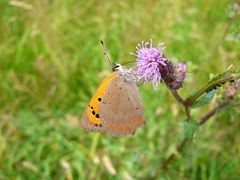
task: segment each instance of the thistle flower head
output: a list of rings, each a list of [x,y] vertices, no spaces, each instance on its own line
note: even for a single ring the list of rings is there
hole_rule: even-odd
[[[150,43],[148,42],[145,43],[144,41],[136,47],[136,53],[131,53],[137,57],[137,62],[136,64],[137,68],[136,73],[138,80],[144,80],[144,83],[150,82],[155,86],[153,87],[157,87],[160,82],[164,82],[167,86],[167,87],[171,89],[176,90],[182,87],[182,84],[186,74],[186,70],[187,68],[186,63],[178,63],[175,68],[171,61],[167,59],[166,58],[163,54],[163,49],[164,51],[165,47],[162,47],[163,43],[159,43],[157,47],[153,47],[152,41],[150,38]]]
[[[136,47],[136,53],[134,54],[137,58],[137,66],[138,68],[136,72],[138,79],[144,79],[144,82],[152,82],[155,87],[159,84],[162,79],[161,77],[162,75],[160,71],[159,70],[160,67],[165,66],[166,66],[166,59],[163,54],[164,47],[161,46],[164,44],[160,43],[157,47],[153,47],[151,38],[150,40],[150,43],[148,42],[145,43],[144,41]]]

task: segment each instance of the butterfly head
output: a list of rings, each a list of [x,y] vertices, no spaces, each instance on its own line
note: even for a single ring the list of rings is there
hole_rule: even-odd
[[[116,63],[115,63],[112,68],[112,71],[115,72],[116,72],[122,75],[126,81],[135,82],[135,83],[137,82],[137,78],[132,68],[128,68],[120,64]]]
[[[123,66],[122,65],[117,63],[113,63],[112,70],[113,72],[117,71],[121,71],[122,68],[123,70]]]

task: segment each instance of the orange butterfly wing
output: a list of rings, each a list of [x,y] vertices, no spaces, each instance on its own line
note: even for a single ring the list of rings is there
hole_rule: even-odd
[[[116,72],[112,72],[108,77],[104,79],[97,91],[95,95],[92,98],[81,119],[80,122],[80,126],[84,129],[91,131],[96,131],[103,132],[101,126],[101,120],[99,116],[99,105],[102,99],[102,97],[110,81],[116,77]]]

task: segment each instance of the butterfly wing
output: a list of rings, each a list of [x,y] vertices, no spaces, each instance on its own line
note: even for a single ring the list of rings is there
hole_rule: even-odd
[[[116,73],[114,72],[113,72],[102,82],[96,93],[91,100],[88,106],[83,114],[82,118],[80,120],[80,127],[82,127],[84,129],[89,131],[104,132],[104,130],[102,126],[101,121],[99,114],[99,106],[108,86],[111,81],[116,77]]]
[[[137,128],[144,124],[144,120],[142,104],[140,98],[136,83],[132,82],[125,81],[124,77],[118,74],[109,84],[106,90],[105,94],[99,107],[100,113],[100,117],[102,120],[102,124],[106,133],[116,136],[121,136],[125,135],[134,134]]]
[[[120,73],[115,72],[105,79],[99,88],[97,92],[90,102],[89,106],[86,110],[80,122],[80,126],[85,129],[91,131],[104,132],[111,135],[116,136],[122,136],[132,134],[134,134],[137,128],[144,124],[143,108],[140,99],[139,93],[135,82],[131,82],[125,81],[124,77]]]
[[[85,112],[84,112],[82,117],[80,121],[80,127],[81,127],[86,130],[88,131],[99,132],[104,132],[104,128],[103,130],[102,125],[100,126],[101,125],[96,125],[90,121],[89,116],[87,114],[87,110],[86,108]]]

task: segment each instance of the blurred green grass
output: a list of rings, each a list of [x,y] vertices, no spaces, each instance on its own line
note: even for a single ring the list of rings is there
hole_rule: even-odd
[[[134,137],[124,137],[118,138],[96,133],[88,133],[79,128],[78,121],[88,102],[103,78],[110,70],[103,56],[103,51],[100,45],[100,40],[104,40],[110,52],[113,59],[121,63],[134,60],[129,53],[134,51],[136,45],[139,41],[153,39],[155,43],[165,42],[167,57],[175,61],[184,60],[189,63],[189,73],[184,87],[180,92],[185,97],[203,85],[208,80],[210,72],[216,74],[230,65],[239,66],[239,41],[231,40],[232,25],[226,39],[216,51],[210,51],[221,38],[229,20],[225,9],[235,1],[203,0],[193,0],[179,1],[175,0],[163,1],[105,1],[87,0],[51,1],[45,0],[37,1],[29,0],[17,6],[16,1],[0,0],[0,7],[0,140],[0,179],[76,179],[80,177],[84,179],[147,179],[153,177],[161,179],[238,179],[240,175],[240,158],[239,111],[224,112],[213,121],[211,121],[199,130],[191,144],[186,147],[183,155],[179,155],[171,164],[169,170],[164,172],[160,172],[160,166],[169,153],[173,151],[176,143],[180,141],[183,129],[184,115],[183,111],[170,95],[166,88],[162,86],[156,91],[149,85],[141,86],[140,90],[144,104],[147,123],[144,127],[139,129]],[[206,112],[209,107],[199,111],[194,111],[194,116]]]

